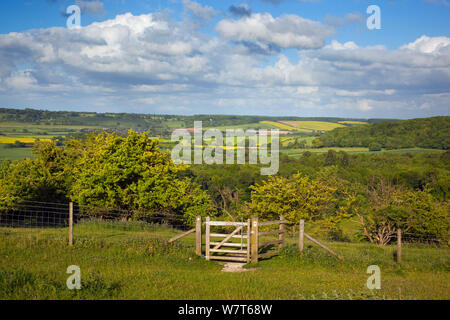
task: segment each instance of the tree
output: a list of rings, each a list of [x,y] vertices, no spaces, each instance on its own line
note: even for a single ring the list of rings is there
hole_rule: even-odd
[[[62,148],[58,148],[54,142],[39,142],[34,146],[33,151],[37,157],[33,160],[29,159],[9,164],[7,170],[3,170],[2,178],[0,176],[0,195],[2,206],[11,206],[17,199],[26,200],[57,202],[67,201],[68,185],[69,178],[68,175],[69,171],[65,171],[65,153]]]
[[[329,166],[336,165],[338,160],[337,156],[337,152],[333,150],[328,150],[327,154],[325,158],[325,166]]]
[[[290,178],[272,176],[262,183],[252,186],[251,201],[248,205],[249,214],[259,216],[265,220],[271,220],[278,219],[282,214],[290,224],[298,223],[300,219],[314,220],[315,219],[323,218],[325,214],[329,204],[333,197],[333,193],[335,190],[316,180],[312,180],[309,178],[300,174],[295,174]]]
[[[319,139],[317,138],[313,140],[312,143],[313,148],[322,148],[324,145],[322,141]]]
[[[385,245],[389,243],[395,236],[396,230],[400,227],[403,231],[410,232],[415,238],[426,237],[428,239],[445,240],[448,234],[450,227],[449,203],[436,201],[430,193],[426,190],[408,190],[403,187],[394,185],[390,181],[380,178],[374,183],[375,177],[367,191],[368,199],[368,203],[362,209],[363,212],[356,212],[360,219],[364,234],[368,238],[370,242]]]
[[[381,151],[382,148],[380,144],[376,142],[372,142],[369,146],[369,151]]]
[[[79,155],[73,170],[74,176],[74,182],[71,187],[70,194],[71,199],[83,206],[122,209],[129,213],[127,218],[137,218],[149,215],[162,214],[160,215],[172,214],[183,215],[187,222],[194,223],[196,215],[206,215],[213,214],[213,207],[207,194],[187,178],[179,179],[176,174],[185,167],[173,164],[168,153],[159,151],[159,140],[149,138],[147,134],[138,134],[131,130],[126,138],[107,133],[89,136],[85,142],[73,141],[68,144],[67,150],[69,154]]]
[[[4,207],[12,207],[17,199],[54,202],[66,202],[70,200],[76,202],[85,213],[93,215],[106,209],[120,209],[124,214],[123,218],[137,219],[144,216],[173,214],[181,216],[187,224],[194,224],[196,215],[214,215],[215,211],[206,192],[188,178],[181,178],[176,175],[185,167],[175,165],[171,160],[169,154],[159,151],[159,141],[150,139],[147,134],[140,134],[130,131],[126,138],[108,133],[90,134],[83,141],[68,140],[65,147],[57,146],[56,141],[46,142],[38,142],[34,149],[35,159],[3,164],[0,169],[0,204]]]

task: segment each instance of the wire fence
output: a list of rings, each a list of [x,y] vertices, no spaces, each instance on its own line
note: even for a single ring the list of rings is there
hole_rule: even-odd
[[[4,227],[23,228],[39,228],[64,227],[68,226],[69,212],[69,204],[55,203],[43,202],[24,200],[15,200],[13,204],[0,209],[0,226]]]
[[[75,244],[90,241],[124,242],[130,240],[142,240],[157,239],[166,241],[192,228],[183,216],[170,213],[152,213],[73,204],[73,238]],[[67,245],[69,236],[69,216],[70,208],[69,203],[57,203],[26,200],[9,199],[8,205],[0,201],[0,236],[8,235],[39,238],[44,238],[48,241],[60,241]],[[448,266],[450,261],[450,251],[448,247],[450,237],[441,237],[440,241],[436,241],[436,236],[415,233],[406,231],[402,235],[402,255],[404,261],[419,259],[425,264],[433,262]],[[317,237],[348,260],[373,261],[376,256],[383,260],[394,260],[397,251],[395,235],[389,246],[379,246],[368,242],[354,243],[350,247],[347,242],[323,238]],[[291,226],[286,235],[287,242],[295,245],[299,236],[298,227]],[[188,247],[195,247],[195,238],[183,238],[184,245]],[[304,231],[309,233],[307,223]],[[328,254],[324,252],[324,257]]]
[[[191,228],[183,216],[167,213],[150,213],[119,209],[112,209],[74,204],[72,208],[73,218],[73,235],[74,241],[87,239],[112,240],[121,240],[133,238],[145,239],[156,238],[167,240],[176,235]],[[42,202],[26,200],[10,200],[7,205],[0,203],[0,227],[4,233],[14,231],[15,235],[31,236],[46,235],[50,237],[64,239],[69,237],[70,203],[62,203]]]

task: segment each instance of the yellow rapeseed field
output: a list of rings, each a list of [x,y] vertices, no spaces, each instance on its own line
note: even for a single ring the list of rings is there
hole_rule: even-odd
[[[262,124],[266,124],[285,130],[290,130],[288,131],[295,130],[297,129],[293,127],[282,123],[270,121],[263,121],[259,122]]]
[[[305,130],[328,131],[335,129],[335,128],[344,127],[344,125],[342,124],[330,122],[320,121],[289,121],[294,125],[295,123],[296,128]]]
[[[10,137],[0,137],[0,143],[3,144],[11,144],[17,141],[24,143],[34,143],[36,139],[32,138],[28,138]],[[50,139],[39,139],[42,141],[49,142],[52,140]]]

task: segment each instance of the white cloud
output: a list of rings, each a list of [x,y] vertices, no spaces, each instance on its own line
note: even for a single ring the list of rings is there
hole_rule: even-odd
[[[320,89],[317,87],[311,87],[305,86],[301,86],[297,88],[297,93],[302,94],[309,94],[317,92]]]
[[[415,41],[404,46],[402,48],[416,51],[424,53],[437,53],[441,50],[445,49],[450,50],[450,38],[444,37],[429,37],[424,35]]]
[[[185,7],[187,9],[195,15],[196,17],[207,20],[211,19],[218,13],[212,7],[208,6],[207,5],[203,6],[198,3],[194,1],[187,0],[183,0],[183,4]]]
[[[324,46],[326,38],[334,34],[333,30],[316,21],[309,20],[296,15],[289,14],[276,18],[272,17],[270,13],[257,13],[250,16],[246,16],[237,20],[227,19],[222,20],[217,24],[216,29],[223,37],[239,42],[249,42],[264,46],[270,45],[274,45],[280,48],[312,49]]]
[[[329,30],[319,23],[296,16],[275,18],[269,15],[253,14],[257,19],[222,20],[217,27],[221,36],[204,35],[188,21],[175,21],[167,15],[155,13],[137,16],[127,13],[106,21],[94,23],[79,29],[53,28],[5,34],[0,34],[0,96],[3,106],[41,106],[59,108],[63,105],[85,107],[99,111],[144,111],[177,110],[184,113],[231,113],[262,114],[385,117],[415,116],[432,113],[448,115],[450,99],[450,38],[425,36],[392,51],[384,46],[361,46],[353,42],[340,43],[334,40],[323,46]],[[259,45],[298,48],[299,60],[294,64],[283,51],[276,53],[270,63],[265,55],[249,54],[248,45],[241,42],[253,42]],[[310,34],[306,34],[309,27],[320,27]]]
[[[332,40],[331,44],[326,46],[325,47],[325,48],[335,50],[340,50],[353,49],[357,49],[359,48],[354,42],[350,41],[342,44],[335,40]]]
[[[5,85],[10,89],[21,90],[26,90],[32,88],[37,84],[37,80],[35,79],[30,71],[24,70],[25,71],[21,71],[15,72],[8,77],[4,80]]]

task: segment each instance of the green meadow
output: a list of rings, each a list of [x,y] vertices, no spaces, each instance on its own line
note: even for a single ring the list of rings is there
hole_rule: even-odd
[[[315,299],[361,299],[365,300],[392,299],[450,299],[449,248],[418,245],[405,245],[403,251],[403,263],[399,266],[394,259],[395,248],[391,246],[381,247],[366,243],[324,242],[344,257],[344,261],[338,260],[307,240],[304,252],[301,256],[297,248],[295,236],[289,237],[279,256],[246,266],[251,271],[236,273],[222,273],[222,264],[199,257],[194,254],[194,236],[189,236],[169,245],[166,240],[178,232],[168,227],[144,227],[138,224],[111,223],[80,224],[75,226],[74,234],[75,242],[73,247],[67,246],[67,229],[18,229],[0,228],[0,299],[230,299],[288,299],[292,300]],[[69,290],[66,286],[67,277],[66,270],[69,265],[77,265],[81,268],[82,290]],[[369,276],[366,272],[369,265],[378,265],[381,270],[381,290],[370,290],[365,286]]]

